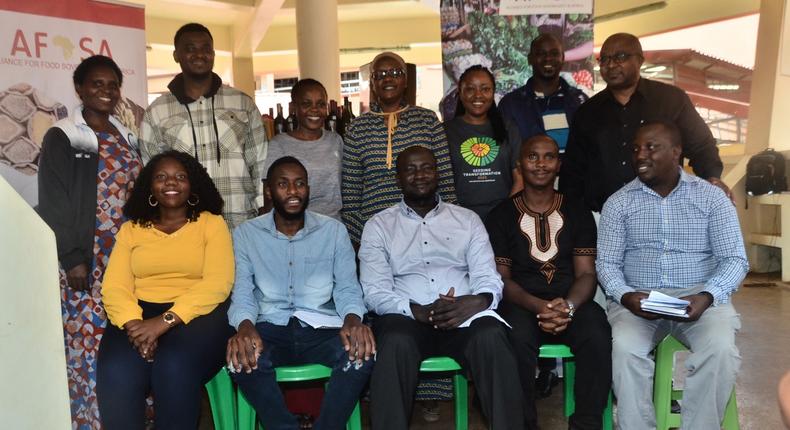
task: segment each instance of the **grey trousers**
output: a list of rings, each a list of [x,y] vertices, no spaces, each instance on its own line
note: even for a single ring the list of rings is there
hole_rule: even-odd
[[[650,321],[637,316],[618,303],[610,301],[608,307],[608,318],[612,328],[613,342],[612,356],[613,386],[617,400],[618,428],[625,430],[651,430],[657,428],[652,398],[653,378],[655,366],[651,353],[659,342],[669,333],[692,351],[685,363],[687,373],[682,404],[682,429],[695,430],[719,430],[741,361],[740,355],[735,343],[735,334],[740,328],[740,318],[731,303],[708,308],[697,322],[680,322],[662,319]]]

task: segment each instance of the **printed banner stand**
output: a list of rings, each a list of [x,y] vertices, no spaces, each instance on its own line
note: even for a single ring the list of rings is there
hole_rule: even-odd
[[[147,104],[147,88],[145,54],[144,9],[140,7],[87,0],[38,0],[34,1],[0,0],[0,174],[32,207],[38,203],[37,182],[38,160],[43,136],[54,122],[69,115],[79,104],[72,81],[72,75],[75,68],[83,59],[96,54],[112,57],[124,73],[122,97],[115,114],[132,130],[136,130]]]

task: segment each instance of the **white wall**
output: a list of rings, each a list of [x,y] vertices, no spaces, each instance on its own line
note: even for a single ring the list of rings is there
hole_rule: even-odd
[[[71,428],[58,274],[58,266],[54,234],[29,205],[0,177],[0,284],[3,297],[0,301],[0,390],[0,427],[7,429],[41,429],[54,430]]]

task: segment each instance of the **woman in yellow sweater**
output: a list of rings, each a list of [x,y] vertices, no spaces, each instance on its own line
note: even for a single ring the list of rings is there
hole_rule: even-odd
[[[98,360],[97,395],[101,419],[106,429],[142,429],[145,421],[145,397],[153,392],[156,429],[195,429],[198,423],[201,387],[223,366],[226,341],[232,333],[227,321],[228,298],[234,280],[234,261],[230,233],[221,216],[223,201],[205,169],[190,155],[176,151],[168,151],[154,157],[143,169],[124,209],[124,215],[129,219],[118,232],[102,287],[103,302],[110,322],[101,341]]]

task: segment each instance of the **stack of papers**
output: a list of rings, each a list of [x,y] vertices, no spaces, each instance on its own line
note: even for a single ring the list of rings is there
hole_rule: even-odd
[[[641,309],[644,311],[665,315],[684,318],[688,318],[687,308],[691,302],[682,299],[678,299],[656,291],[652,291],[647,299],[642,299],[641,304]]]

